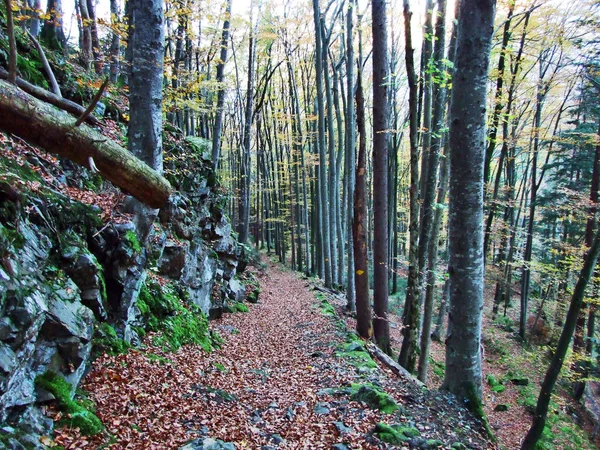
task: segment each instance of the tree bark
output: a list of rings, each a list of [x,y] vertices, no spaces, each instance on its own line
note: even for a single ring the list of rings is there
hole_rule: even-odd
[[[354,264],[352,223],[354,214],[353,209],[353,202],[355,183],[355,173],[353,169],[355,162],[355,113],[353,97],[354,87],[354,59],[353,36],[353,16],[355,5],[354,0],[349,0],[346,18],[346,93],[347,97],[345,119],[345,167],[344,172],[346,180],[347,218],[348,254],[346,298],[346,307],[348,311],[355,311],[355,299]]]
[[[60,50],[66,48],[66,38],[64,34],[62,16],[62,0],[48,0],[47,5],[47,14],[50,18],[44,22],[41,33],[42,38],[50,49],[55,50]]]
[[[220,45],[221,45],[219,61],[217,65],[216,82],[218,87],[216,112],[213,130],[212,153],[212,161],[216,171],[218,168],[220,154],[223,111],[225,96],[225,90],[223,85],[225,64],[227,59],[227,52],[229,43],[229,35],[231,8],[232,0],[227,0],[227,4],[225,14]]]
[[[423,198],[423,210],[419,243],[419,267],[426,270],[424,275],[425,285],[425,298],[423,312],[423,326],[421,334],[418,376],[421,381],[425,383],[427,379],[427,375],[432,317],[433,313],[433,298],[437,260],[439,222],[435,224],[436,212],[434,202],[438,177],[438,169],[445,125],[446,95],[444,62],[446,6],[445,0],[438,0],[436,19],[433,61],[431,65],[438,80],[433,86],[433,104],[432,133],[430,151],[428,159],[427,181],[425,185],[425,192]],[[443,203],[444,199],[438,199],[438,203]],[[423,264],[421,260],[421,252],[423,252]],[[425,268],[425,258],[428,262]],[[445,192],[439,194],[445,196]]]
[[[0,81],[0,127],[3,131],[11,133],[49,152],[68,158],[81,165],[89,168],[89,157],[93,158],[96,166],[102,176],[127,191],[140,201],[154,208],[162,207],[167,201],[171,192],[171,186],[161,175],[114,142],[85,125],[74,127],[75,119],[62,111],[57,110],[50,105],[36,99],[5,81]]]
[[[239,207],[239,223],[238,227],[240,243],[246,243],[249,235],[250,207],[250,188],[251,166],[251,132],[254,114],[253,113],[254,102],[255,74],[256,39],[258,23],[258,18],[256,23],[253,27],[253,30],[249,40],[248,67],[248,74],[246,98],[245,112],[242,145],[241,180]]]
[[[406,294],[403,317],[403,340],[398,362],[410,372],[414,371],[417,358],[417,335],[420,314],[419,305],[418,245],[418,230],[419,214],[418,191],[418,119],[417,115],[418,99],[417,79],[414,64],[414,49],[412,45],[411,19],[412,15],[410,9],[409,0],[404,0],[405,54],[406,69],[409,87],[409,131],[410,153],[410,191],[409,248],[409,267]]]
[[[130,26],[129,30],[128,51],[130,65],[129,86],[130,121],[128,131],[128,147],[131,153],[139,158],[158,172],[162,174],[163,166],[162,143],[162,101],[164,45],[164,23],[163,2],[159,0],[129,0],[127,4]],[[139,240],[144,242],[157,212],[133,202],[132,206],[135,213],[135,219]]]
[[[481,415],[482,378],[480,344],[483,301],[484,270],[483,251],[483,168],[485,147],[486,99],[488,74],[495,8],[495,0],[463,0],[460,5],[455,69],[453,82],[449,137],[450,141],[449,249],[449,263],[450,301],[448,331],[446,342],[446,370],[443,388],[453,393],[476,414]]]
[[[367,220],[366,201],[366,132],[364,108],[364,96],[362,86],[361,70],[359,65],[357,80],[356,101],[357,124],[360,137],[358,156],[358,163],[356,167],[354,198],[353,236],[354,254],[354,273],[356,296],[357,332],[363,338],[370,339],[373,333],[371,318],[371,306],[369,286],[369,280],[366,220]]]
[[[120,18],[118,0],[110,0],[111,24],[113,28],[111,35],[110,54],[110,66],[109,70],[110,76],[110,81],[114,84],[116,84],[118,79],[120,63],[120,39],[118,31],[116,29],[120,22]]]
[[[329,214],[327,180],[327,160],[325,150],[325,114],[324,99],[323,76],[323,61],[322,52],[324,51],[323,47],[320,23],[319,0],[313,0],[313,14],[315,29],[315,53],[316,83],[317,95],[316,99],[318,122],[318,138],[317,142],[319,155],[319,206],[321,244],[322,252],[321,256],[324,269],[324,279],[326,287],[332,287],[331,249],[330,244]]]
[[[386,0],[372,0],[373,65],[373,214],[374,222],[373,229],[374,233],[373,254],[374,276],[374,336],[376,344],[386,353],[391,354],[388,315],[389,272],[388,261],[388,143],[389,133],[388,124],[389,116],[388,87],[387,82],[388,60]]]

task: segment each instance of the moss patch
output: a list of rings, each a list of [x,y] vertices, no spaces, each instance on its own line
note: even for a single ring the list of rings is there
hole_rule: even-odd
[[[224,308],[224,312],[229,313],[233,313],[240,312],[245,313],[249,311],[249,310],[248,306],[243,303],[239,302],[235,302],[234,304],[228,305]]]
[[[391,414],[399,409],[398,405],[391,396],[376,386],[371,384],[351,384],[351,399],[358,402],[362,402],[368,405],[370,408],[379,410],[387,414]]]
[[[420,436],[420,432],[416,429],[411,427],[407,427],[399,424],[395,424],[389,425],[382,422],[379,422],[373,431],[379,438],[381,440],[387,443],[395,445],[399,445],[411,439],[412,438]]]
[[[186,305],[174,286],[169,284],[163,286],[149,279],[142,289],[138,298],[137,306],[145,320],[149,329],[158,333],[154,338],[154,343],[163,347],[169,351],[177,351],[182,345],[191,344],[200,345],[205,351],[210,351],[222,341],[216,334],[209,332],[207,319],[200,309],[193,305]]]
[[[125,353],[130,347],[128,343],[123,339],[119,338],[114,328],[107,323],[102,323],[96,330],[93,342],[95,347],[100,352],[105,352],[109,354],[118,354]]]
[[[48,371],[43,374],[36,377],[35,385],[51,393],[55,397],[61,411],[67,416],[60,421],[66,425],[75,428],[79,428],[82,434],[87,435],[96,435],[105,428],[99,418],[89,409],[89,404],[87,408],[79,402],[71,398],[71,386],[62,376],[50,371]]]
[[[123,239],[135,253],[137,253],[141,252],[142,248],[141,244],[139,241],[135,232],[130,230],[131,231],[127,231],[123,236]]]

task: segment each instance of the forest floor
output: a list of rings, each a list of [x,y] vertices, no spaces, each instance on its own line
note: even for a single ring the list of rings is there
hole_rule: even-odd
[[[220,349],[208,354],[197,346],[185,346],[174,354],[152,346],[148,337],[143,348],[114,356],[102,355],[94,363],[92,371],[85,378],[82,388],[96,405],[97,414],[106,426],[106,432],[93,438],[81,436],[77,430],[61,429],[56,432],[55,443],[67,449],[81,448],[148,449],[175,448],[193,439],[210,437],[235,444],[236,448],[260,449],[293,448],[318,449],[455,448],[496,449],[481,432],[481,425],[448,394],[418,387],[414,382],[397,376],[380,364],[368,364],[360,347],[338,317],[314,290],[314,280],[304,279],[276,264],[269,264],[268,270],[258,274],[262,290],[259,303],[251,306],[248,313],[227,314],[211,323],[211,327],[219,332],[225,341]],[[369,385],[389,394],[399,407],[395,412],[386,414],[353,397],[351,385]],[[394,447],[381,441],[373,431],[379,422],[397,424],[405,442]]]

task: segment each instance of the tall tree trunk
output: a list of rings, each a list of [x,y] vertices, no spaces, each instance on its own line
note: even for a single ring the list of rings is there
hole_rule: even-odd
[[[476,414],[481,415],[482,381],[481,356],[480,352],[484,278],[483,245],[483,168],[485,147],[486,103],[487,82],[495,8],[495,0],[463,0],[460,5],[455,68],[453,79],[449,134],[450,144],[449,236],[449,265],[450,301],[448,331],[446,342],[446,370],[443,388],[453,393]]]
[[[326,287],[332,287],[332,277],[331,254],[330,239],[328,195],[327,182],[327,160],[325,150],[326,146],[325,141],[325,113],[324,98],[323,75],[323,47],[320,23],[319,0],[313,0],[313,11],[315,30],[315,52],[316,82],[317,94],[316,98],[318,122],[318,141],[317,141],[319,156],[319,192],[320,226],[319,233],[322,243],[322,263],[324,267],[324,279]]]
[[[116,84],[118,79],[120,64],[120,40],[117,28],[120,22],[120,16],[118,0],[110,0],[111,24],[112,28],[113,28],[111,36],[110,53],[110,68],[109,70],[111,83]]]
[[[388,314],[389,271],[388,260],[388,143],[389,136],[388,118],[388,59],[386,1],[382,0],[372,0],[373,65],[373,209],[374,221],[373,230],[375,239],[373,245],[374,285],[374,336],[376,344],[386,353],[391,355]]]
[[[585,233],[585,243],[587,247],[591,247],[593,242],[594,230],[596,227],[596,214],[598,210],[599,193],[600,185],[600,140],[595,148],[590,191],[590,205]],[[576,383],[574,395],[575,399],[579,400],[583,395],[586,383],[584,380],[589,375],[590,363],[586,361],[578,365],[577,370],[580,380]],[[593,344],[595,315],[595,305],[590,305],[588,315],[588,330],[585,351],[587,357],[591,357],[591,345]],[[585,321],[585,317],[581,312],[578,321],[578,326],[582,319]],[[600,138],[600,124],[596,135]]]
[[[87,70],[90,69],[93,56],[91,26],[91,20],[87,6],[87,0],[78,0],[78,6],[80,17],[81,26],[80,31],[80,52],[81,50],[80,61],[82,65]]]
[[[414,63],[414,49],[412,45],[411,20],[412,14],[410,7],[409,0],[404,0],[403,6],[404,12],[405,44],[405,57],[406,69],[409,87],[409,131],[410,153],[410,192],[409,247],[409,267],[403,317],[403,340],[398,362],[410,372],[414,371],[417,358],[417,334],[419,323],[419,286],[418,263],[418,228],[419,214],[418,191],[418,120],[417,113],[418,103],[417,81]]]
[[[130,63],[129,86],[130,119],[128,131],[128,148],[136,156],[161,174],[163,169],[162,148],[162,96],[164,41],[164,29],[163,2],[159,0],[129,0],[127,4],[130,24],[128,46],[128,54]],[[133,207],[136,214],[138,235],[141,241],[145,240],[154,219],[156,212],[134,202]]]
[[[330,249],[331,271],[332,284],[338,284],[337,273],[338,275],[337,267],[338,263],[337,258],[337,220],[335,208],[335,197],[339,196],[338,187],[335,183],[336,166],[334,114],[333,94],[329,72],[328,55],[329,40],[325,28],[323,18],[321,18],[321,27],[323,39],[322,47],[323,71],[325,86],[325,94],[327,105],[326,111],[327,129],[328,170],[328,220],[325,225],[329,230],[330,235],[329,239]]]
[[[223,115],[223,110],[226,92],[223,85],[224,79],[224,71],[227,58],[227,53],[229,42],[229,36],[230,20],[232,0],[227,0],[225,15],[222,32],[220,46],[220,54],[219,61],[217,65],[216,82],[218,87],[217,100],[217,107],[215,116],[215,120],[213,128],[212,145],[212,160],[215,170],[218,169],[220,153]]]
[[[251,166],[251,131],[254,114],[253,113],[254,100],[255,74],[256,39],[258,23],[258,18],[249,39],[248,70],[248,74],[246,98],[244,126],[243,133],[241,173],[241,183],[239,207],[239,243],[247,243],[249,232],[250,210],[250,188]]]
[[[345,165],[344,172],[346,180],[347,216],[348,258],[346,296],[346,307],[348,311],[353,311],[355,307],[354,263],[353,232],[352,234],[354,210],[353,209],[353,204],[355,181],[355,173],[353,169],[355,162],[355,120],[353,94],[354,90],[354,71],[353,24],[353,15],[355,7],[354,0],[348,0],[348,9],[346,15],[346,93],[347,97],[345,119]]]
[[[100,43],[99,39],[94,1],[95,0],[87,0],[87,11],[89,18],[89,28],[90,32],[91,48],[94,61],[94,67],[96,74],[101,74],[103,65],[102,58]]]
[[[373,333],[371,318],[371,306],[369,286],[369,278],[366,222],[367,218],[366,203],[366,138],[366,132],[364,108],[364,96],[362,86],[362,74],[360,64],[357,76],[356,104],[357,122],[360,139],[359,143],[358,162],[356,169],[356,184],[354,192],[354,215],[353,226],[354,264],[355,270],[354,274],[356,291],[357,332],[362,338],[370,339]]]
[[[429,358],[429,352],[432,316],[433,316],[433,296],[436,277],[436,273],[439,227],[440,223],[435,224],[436,212],[434,202],[438,174],[439,157],[445,125],[446,98],[444,57],[445,39],[446,0],[438,0],[433,61],[432,66],[436,76],[441,81],[434,84],[433,89],[433,110],[431,146],[428,161],[427,181],[423,198],[423,211],[419,244],[419,262],[421,266],[421,251],[423,255],[423,269],[425,269],[424,260],[428,261],[425,277],[425,284],[426,292],[424,306],[423,327],[421,335],[418,377],[422,382],[426,383]],[[438,204],[444,203],[444,198],[438,198]],[[440,195],[446,196],[445,190]]]
[[[552,392],[559,375],[575,329],[576,322],[583,304],[586,288],[592,276],[600,251],[600,228],[596,233],[591,247],[584,260],[584,264],[575,287],[565,322],[555,352],[548,368],[540,391],[532,424],[521,446],[521,450],[529,450],[534,449],[542,434],[546,421],[547,414]]]
[[[41,10],[41,0],[27,0],[27,5],[29,8],[29,19],[27,22],[29,31],[36,39],[40,32],[40,17],[39,17]]]
[[[66,38],[64,34],[62,16],[62,0],[47,0],[47,16],[49,17],[44,23],[42,28],[41,37],[49,48],[53,50],[60,50],[66,48]]]
[[[484,181],[487,193],[490,174],[490,169],[492,157],[497,143],[498,127],[500,123],[501,115],[504,108],[503,93],[507,49],[511,33],[510,29],[515,3],[510,1],[507,19],[504,24],[502,40],[498,63],[496,82],[496,88],[494,100],[494,108],[488,132],[488,145],[486,151],[484,166]],[[489,246],[491,227],[486,227],[484,238],[484,262],[487,257]],[[489,206],[490,210],[487,222],[491,222],[496,206],[495,202],[496,198],[493,195]],[[500,164],[497,170],[497,181],[502,173],[502,168]],[[505,158],[505,153],[501,151],[501,162]],[[502,150],[506,149],[503,145]]]
[[[526,342],[526,329],[528,310],[531,271],[530,264],[532,258],[533,242],[533,230],[535,219],[536,204],[538,187],[537,178],[537,171],[539,144],[540,139],[539,134],[542,118],[542,110],[545,98],[549,88],[549,85],[543,78],[544,71],[543,66],[545,63],[540,60],[540,77],[538,83],[536,99],[536,107],[533,126],[533,141],[531,165],[531,181],[530,192],[529,215],[526,236],[526,241],[523,256],[523,263],[521,277],[520,321],[519,326],[519,334],[522,340]]]

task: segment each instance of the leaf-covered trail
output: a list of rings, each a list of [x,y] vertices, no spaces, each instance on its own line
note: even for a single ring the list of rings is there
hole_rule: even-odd
[[[95,362],[94,369],[86,378],[83,387],[97,404],[97,413],[107,426],[107,433],[103,437],[83,438],[75,431],[63,429],[57,433],[56,442],[68,448],[96,448],[102,442],[111,448],[154,449],[176,448],[191,439],[209,437],[235,443],[236,448],[286,448],[329,449],[335,444],[345,444],[348,449],[389,448],[370,433],[380,420],[405,424],[421,430],[421,444],[427,439],[442,439],[446,448],[455,441],[462,441],[474,448],[488,448],[463,412],[445,400],[441,408],[426,403],[432,399],[413,386],[408,386],[382,368],[365,373],[334,354],[343,337],[332,318],[322,314],[308,282],[273,265],[261,278],[260,303],[251,306],[249,313],[228,314],[210,325],[226,339],[222,348],[208,355],[198,347],[187,346],[172,354],[151,346],[119,356],[103,356]],[[382,385],[403,407],[395,415],[387,415],[350,400],[349,396],[331,396],[319,391],[367,381]]]

